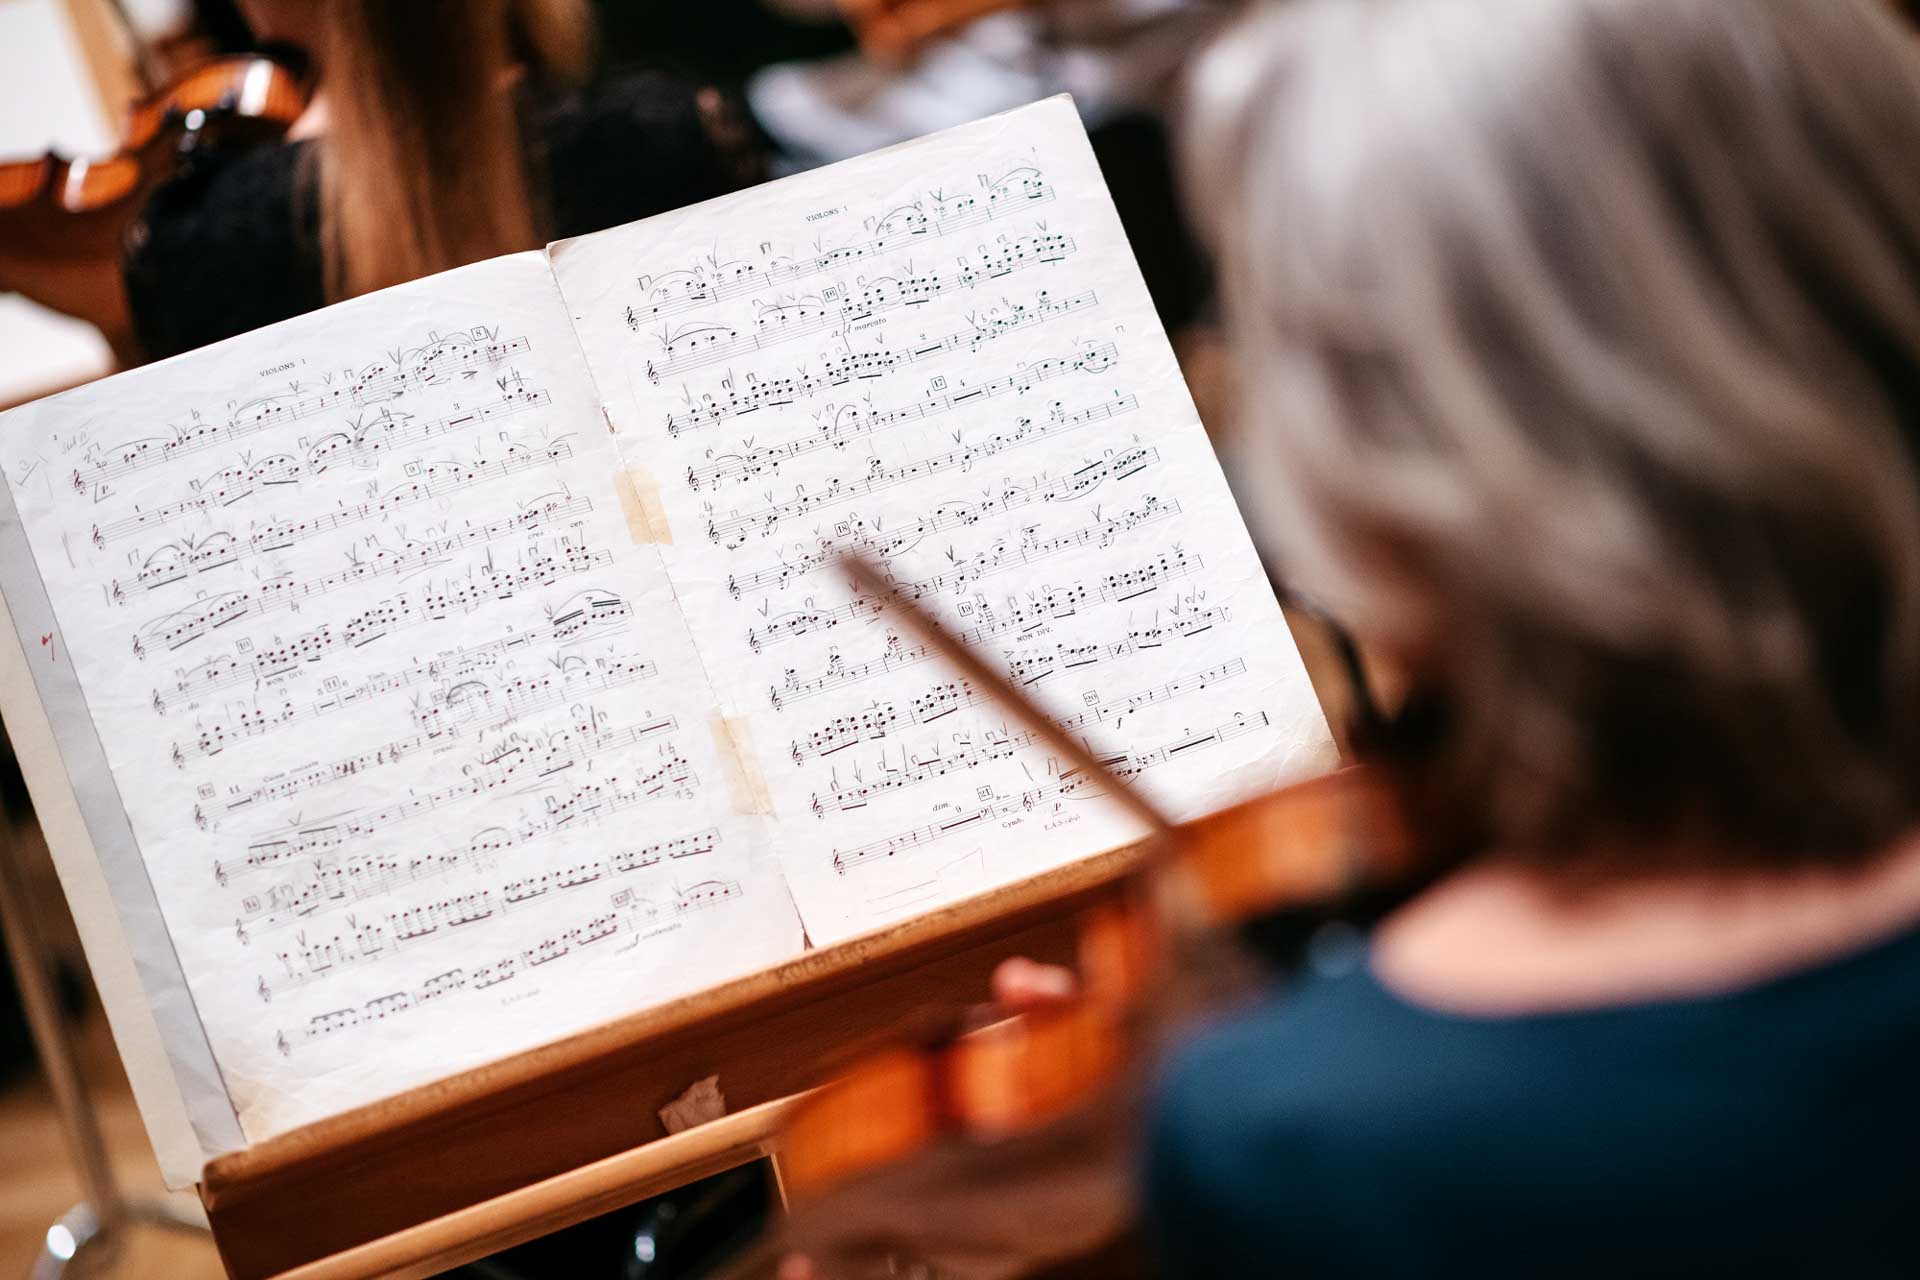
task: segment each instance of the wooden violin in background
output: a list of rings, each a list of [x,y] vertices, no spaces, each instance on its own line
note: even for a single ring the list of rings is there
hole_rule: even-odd
[[[1381,773],[1357,766],[1282,789],[1186,824],[1176,824],[923,612],[900,598],[870,565],[846,562],[861,589],[887,602],[979,688],[990,689],[1075,770],[1092,777],[1150,830],[1125,893],[1080,921],[1079,988],[1072,996],[1006,1018],[946,1028],[868,1058],[807,1096],[790,1117],[778,1146],[781,1183],[793,1210],[779,1237],[736,1268],[735,1275],[766,1275],[779,1254],[790,1251],[809,1257],[820,1280],[923,1274],[943,1280],[996,1280],[1025,1275],[1116,1277],[1134,1272],[1138,1251],[1126,1238],[1132,1204],[1138,1071],[1165,1029],[1216,995],[1225,964],[1207,940],[1245,921],[1408,890],[1433,866],[1416,841],[1394,787]]]
[[[1002,11],[1034,7],[1045,0],[840,0],[839,10],[859,42],[862,52],[873,61],[886,65],[907,61],[930,41],[955,33],[978,19]]]
[[[278,141],[307,107],[311,85],[305,73],[288,62],[258,53],[214,58],[187,68],[130,109],[118,151],[104,157],[72,158],[50,153],[36,158],[0,161],[0,289],[11,290],[99,327],[125,363],[131,354],[131,322],[120,275],[125,239],[151,193],[201,147]]]

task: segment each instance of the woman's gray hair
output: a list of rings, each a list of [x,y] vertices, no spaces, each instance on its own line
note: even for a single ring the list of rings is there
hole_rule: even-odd
[[[1920,801],[1920,60],[1909,33],[1872,0],[1298,0],[1257,10],[1197,67],[1187,161],[1240,357],[1245,415],[1232,465],[1280,576],[1433,681],[1447,714],[1428,777],[1483,814],[1489,836],[1517,847],[1587,847],[1646,837],[1778,859],[1863,857],[1913,823]]]

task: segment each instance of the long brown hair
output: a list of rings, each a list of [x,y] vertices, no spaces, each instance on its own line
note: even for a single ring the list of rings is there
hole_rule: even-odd
[[[327,296],[336,301],[498,254],[536,247],[542,240],[520,142],[511,84],[519,69],[571,77],[583,73],[591,52],[591,27],[585,0],[328,0],[319,6],[319,54],[330,121],[318,150],[320,239]]]

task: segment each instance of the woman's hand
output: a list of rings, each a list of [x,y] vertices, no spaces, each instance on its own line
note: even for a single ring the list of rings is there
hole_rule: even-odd
[[[1066,966],[1040,963],[1026,957],[1010,957],[997,965],[990,978],[990,987],[994,1000],[1008,1011],[1017,1013],[1042,1009],[1068,1001],[1077,995],[1079,987],[1077,976]],[[810,1259],[800,1254],[790,1254],[780,1261],[774,1280],[823,1280]]]

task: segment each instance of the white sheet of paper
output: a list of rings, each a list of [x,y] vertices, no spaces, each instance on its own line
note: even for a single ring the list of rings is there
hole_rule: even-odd
[[[929,138],[550,249],[554,268],[626,457],[672,536],[663,552],[702,656],[731,714],[745,719],[771,791],[780,859],[813,942],[831,942],[1117,845],[1138,833],[1108,802],[826,565],[839,547],[861,548],[1175,815],[1200,813],[1334,763],[1334,748],[1305,673],[1186,390],[1071,101],[1059,97]]]
[[[18,410],[0,424],[0,457],[33,561],[0,566],[9,576],[37,570],[56,619],[28,663],[70,664],[112,775],[103,806],[122,806],[190,1004],[218,1066],[218,1080],[179,1082],[192,1111],[215,1093],[248,1142],[795,954],[803,940],[760,818],[737,813],[710,692],[656,551],[624,519],[615,450],[544,257],[525,253],[400,287]],[[205,1151],[235,1145],[198,1124]]]
[[[1333,763],[1333,747],[1306,676],[1185,389],[1070,101],[1059,99],[646,222],[404,285],[20,409],[0,420],[0,574],[15,637],[0,686],[78,914],[169,1181],[190,1180],[203,1158],[795,955],[805,943],[838,940],[1121,844],[1138,833],[1115,806],[831,569],[840,548],[861,548],[1175,816],[1204,812]]]
[[[180,1081],[194,1077],[175,1068],[175,1058],[190,1050],[209,1068],[212,1058],[196,1018],[162,1025],[163,1012],[179,1003],[148,992],[148,980],[171,981],[184,992],[176,964],[158,974],[145,965],[115,899],[127,889],[144,890],[147,883],[136,861],[132,875],[116,881],[86,825],[76,788],[68,774],[49,710],[61,703],[37,690],[25,648],[49,633],[50,614],[43,599],[32,617],[22,603],[0,599],[0,706],[4,707],[6,730],[34,800],[34,816],[47,842],[114,1039],[166,1185],[179,1189],[195,1181],[209,1153],[239,1144],[238,1127],[223,1089],[186,1089]],[[0,554],[29,556],[16,521],[0,534]],[[189,1107],[199,1105],[204,1123],[197,1126]],[[0,501],[11,507],[2,488]]]

